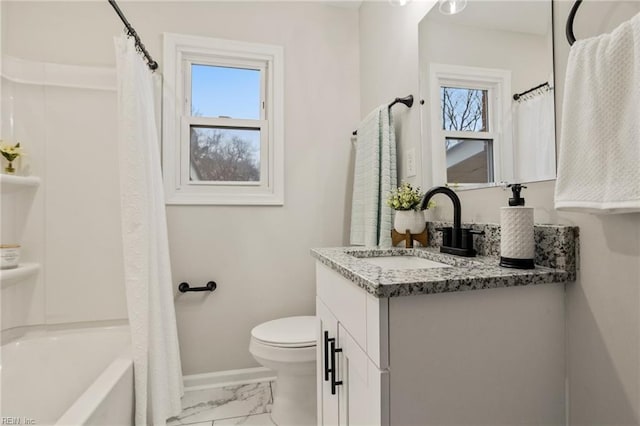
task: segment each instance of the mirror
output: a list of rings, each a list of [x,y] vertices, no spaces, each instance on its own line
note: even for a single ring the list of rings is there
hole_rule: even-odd
[[[421,98],[425,102],[422,111],[422,151],[426,186],[447,185],[461,190],[516,182],[520,183],[555,179],[555,114],[554,101],[552,9],[551,1],[469,1],[464,10],[452,15],[445,15],[435,5],[419,24],[420,84]]]

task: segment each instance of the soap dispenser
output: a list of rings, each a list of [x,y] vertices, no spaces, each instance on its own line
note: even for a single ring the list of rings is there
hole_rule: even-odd
[[[504,267],[520,269],[534,269],[535,250],[534,229],[534,209],[530,207],[525,207],[525,199],[521,197],[521,190],[526,187],[519,184],[511,184],[507,186],[511,188],[513,195],[509,200],[509,207],[501,207],[501,214],[500,266]]]

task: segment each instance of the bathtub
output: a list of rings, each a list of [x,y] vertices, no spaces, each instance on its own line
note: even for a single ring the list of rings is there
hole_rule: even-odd
[[[90,328],[34,333],[1,346],[1,413],[3,424],[65,425],[133,425],[133,368],[130,353],[130,338],[127,326]]]

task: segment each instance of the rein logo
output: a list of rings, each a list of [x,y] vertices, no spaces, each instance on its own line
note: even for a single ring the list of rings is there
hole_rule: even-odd
[[[25,417],[1,417],[0,420],[0,424],[3,425],[35,425],[36,421],[33,419]]]

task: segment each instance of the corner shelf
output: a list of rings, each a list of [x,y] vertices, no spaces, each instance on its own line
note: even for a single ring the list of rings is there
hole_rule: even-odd
[[[0,270],[0,275],[1,287],[4,288],[12,285],[20,281],[30,277],[38,273],[41,268],[40,264],[36,263],[21,263],[17,268],[11,269],[6,269]]]
[[[15,192],[24,190],[37,188],[40,184],[40,178],[33,176],[20,176],[4,174],[0,174],[0,191],[2,194]]]

